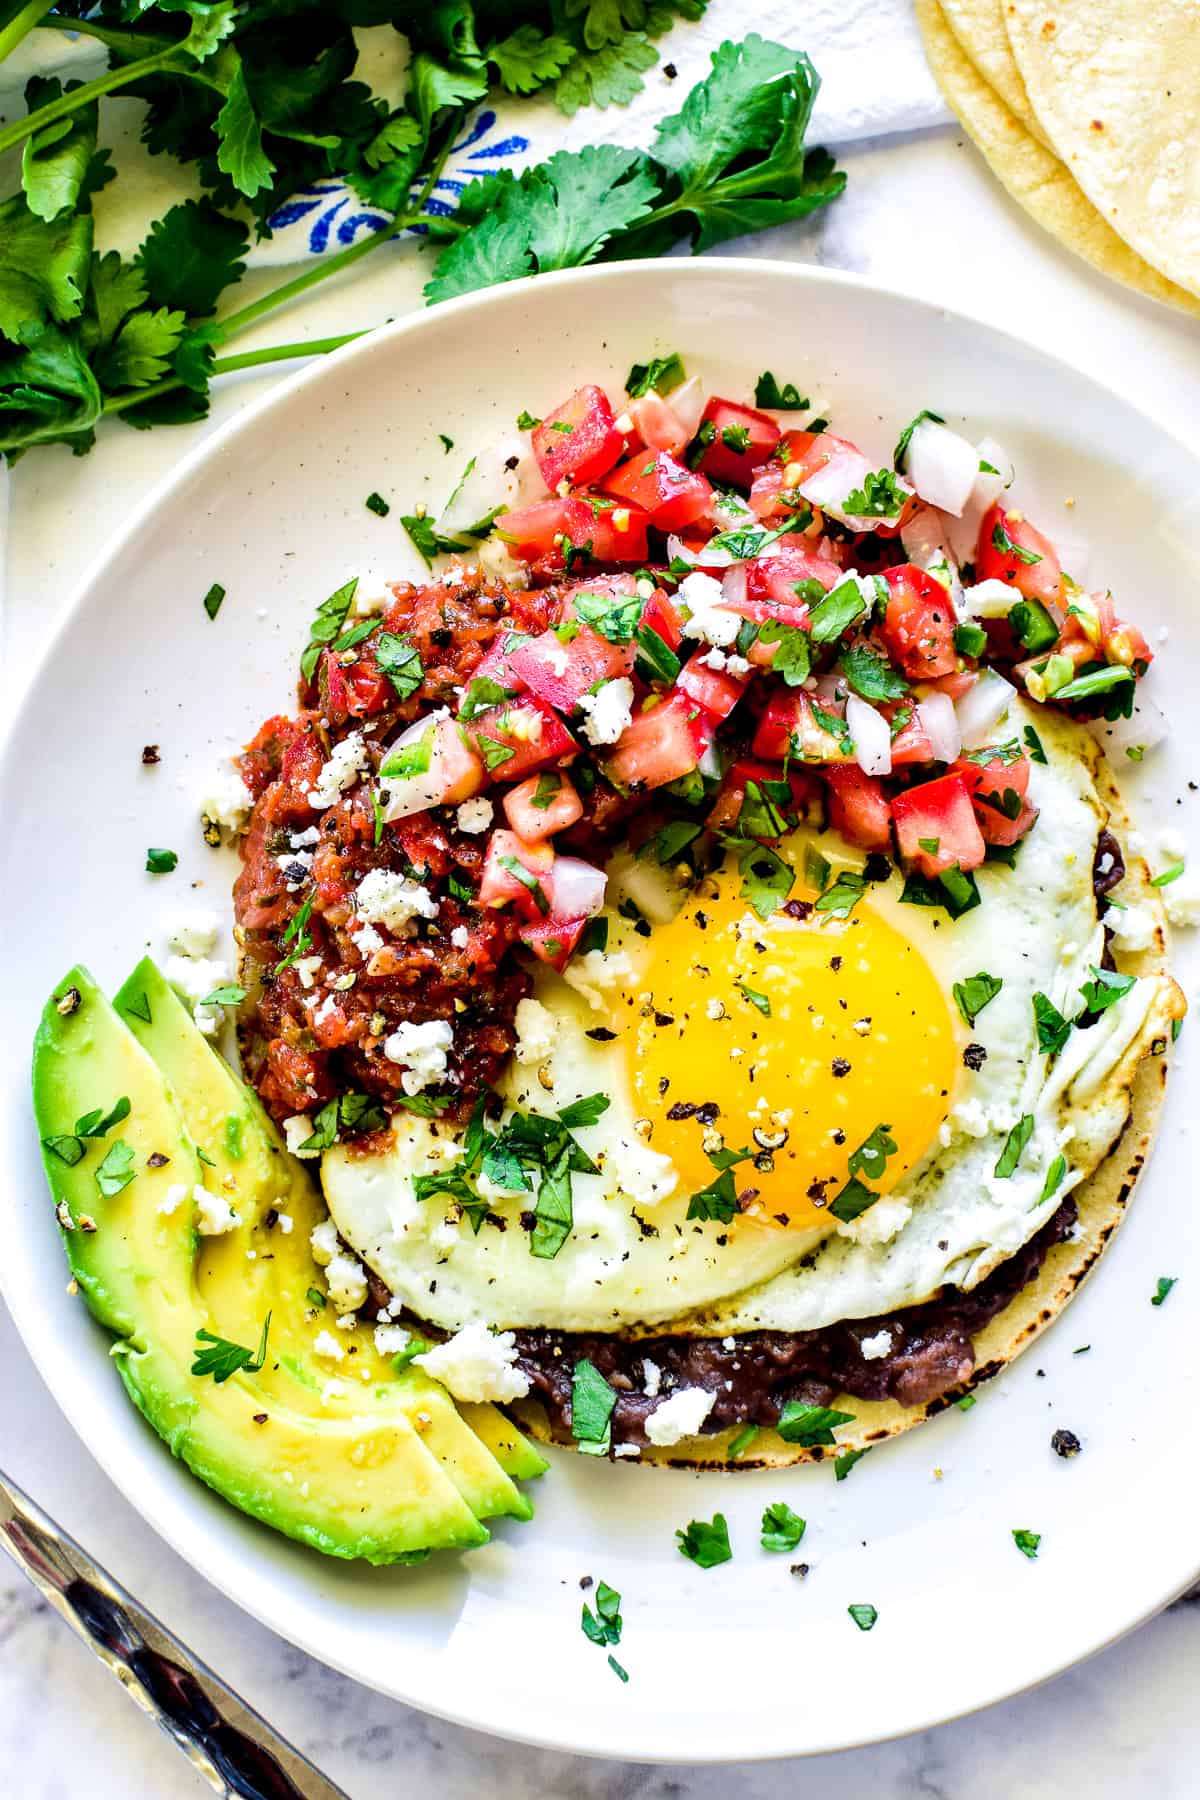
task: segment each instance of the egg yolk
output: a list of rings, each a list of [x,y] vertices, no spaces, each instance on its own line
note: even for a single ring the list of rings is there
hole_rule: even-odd
[[[649,1145],[673,1159],[683,1194],[694,1195],[722,1179],[721,1152],[751,1152],[731,1167],[719,1199],[737,1198],[736,1224],[811,1229],[863,1211],[901,1180],[930,1146],[949,1109],[957,1062],[955,1031],[943,992],[923,956],[863,900],[846,920],[799,908],[760,920],[733,887],[708,883],[672,922],[654,928],[640,1009],[632,1080],[640,1116],[650,1121]]]

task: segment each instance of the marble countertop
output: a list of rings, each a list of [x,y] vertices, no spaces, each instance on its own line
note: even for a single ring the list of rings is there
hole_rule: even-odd
[[[1200,1652],[1200,1605],[1187,1601],[1050,1685],[972,1718],[905,1740],[808,1762],[716,1768],[651,1768],[620,1761],[619,1715],[613,1714],[613,1761],[591,1762],[510,1745],[424,1717],[328,1671],[250,1620],[170,1551],[116,1492],[61,1419],[8,1320],[0,1310],[3,1459],[8,1472],[154,1611],[357,1799],[380,1793],[434,1792],[442,1800],[488,1792],[496,1800],[558,1797],[675,1800],[769,1800],[834,1791],[884,1800],[1056,1800],[1068,1783],[1100,1800],[1147,1792],[1168,1800],[1194,1794],[1200,1744],[1193,1675]],[[1195,325],[1105,282],[1045,238],[1006,198],[958,131],[950,129],[856,147],[841,157],[851,176],[846,196],[824,216],[730,249],[848,269],[994,321],[1097,375],[1200,447],[1200,368]],[[0,1791],[19,1800],[127,1800],[130,1794],[185,1800],[203,1791],[176,1752],[117,1692],[110,1678],[7,1564],[0,1565]],[[14,471],[6,661],[15,676],[59,614],[102,536],[118,525],[139,496],[145,441],[115,426],[99,452],[77,463],[65,452],[31,457]],[[345,330],[394,312],[395,265],[384,259],[345,292]],[[153,434],[164,468],[195,440],[197,431]],[[226,390],[213,412],[217,422],[260,387]],[[965,1619],[963,1653],[986,1621]]]

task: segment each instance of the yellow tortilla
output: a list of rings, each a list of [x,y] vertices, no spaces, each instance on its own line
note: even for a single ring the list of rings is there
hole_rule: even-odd
[[[1121,897],[1154,915],[1157,927],[1153,944],[1144,951],[1119,957],[1122,970],[1141,976],[1161,975],[1160,994],[1146,1026],[1113,1072],[1113,1080],[1128,1087],[1130,1109],[1126,1127],[1094,1174],[1073,1190],[1079,1218],[1074,1238],[1052,1247],[1037,1276],[973,1339],[977,1365],[967,1386],[920,1406],[905,1406],[895,1401],[872,1402],[845,1395],[833,1401],[834,1408],[854,1414],[854,1425],[838,1429],[834,1446],[805,1448],[783,1441],[774,1430],[762,1429],[736,1461],[730,1461],[729,1449],[738,1429],[688,1440],[670,1448],[646,1447],[638,1460],[680,1467],[773,1468],[834,1457],[849,1450],[864,1451],[942,1411],[965,1393],[1000,1372],[1059,1315],[1091,1270],[1122,1221],[1137,1178],[1147,1159],[1164,1100],[1171,1021],[1185,1012],[1184,996],[1167,973],[1166,925],[1160,890],[1153,886],[1146,862],[1126,852],[1126,876]],[[1127,843],[1132,826],[1107,763],[1101,756],[1095,780],[1118,842]],[[544,1441],[552,1441],[544,1411],[535,1400],[512,1408],[525,1428]]]
[[[1100,214],[1129,245],[1167,278],[1200,295],[1200,9],[1193,0],[1004,0],[1004,18],[1014,58],[1044,136]]]
[[[1030,134],[973,66],[949,26],[937,0],[915,0],[929,63],[947,100],[1005,189],[1049,235],[1102,273],[1151,298],[1200,317],[1200,300],[1163,276],[1124,242],[1097,212],[1066,168]]]
[[[1046,142],[1031,105],[1014,58],[1004,18],[1004,0],[942,0],[942,12],[946,22],[974,67],[1026,129],[1040,142]]]

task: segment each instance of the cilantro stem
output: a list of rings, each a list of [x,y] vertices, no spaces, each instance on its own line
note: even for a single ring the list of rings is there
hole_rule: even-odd
[[[0,153],[11,148],[48,125],[66,117],[107,93],[153,74],[164,72],[176,61],[176,73],[189,72],[179,55],[181,46],[174,43],[170,48],[109,71],[105,74],[62,95],[56,100],[14,121],[0,132]]]
[[[50,10],[47,0],[31,0],[28,4],[12,18],[0,33],[0,61],[6,58],[39,22],[44,14]]]
[[[214,376],[283,361],[327,354],[365,334],[360,331],[333,337],[275,345],[214,360],[211,372]],[[153,385],[106,400],[103,410],[106,415],[120,413],[143,402],[175,390],[183,385],[178,377],[167,377]]]
[[[380,245],[422,220],[424,206],[432,194],[465,115],[461,109],[455,116],[452,129],[447,131],[442,148],[434,160],[415,202],[406,210],[395,215],[387,226],[330,257],[323,258],[311,269],[276,288],[219,322],[213,335],[216,342],[224,342],[264,316],[282,306],[324,280],[359,261]]]

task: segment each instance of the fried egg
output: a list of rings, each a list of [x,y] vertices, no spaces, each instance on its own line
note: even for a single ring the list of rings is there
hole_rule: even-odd
[[[981,904],[959,918],[903,901],[900,875],[871,884],[846,918],[813,908],[824,871],[861,870],[863,854],[831,832],[800,831],[779,847],[796,874],[791,907],[761,919],[748,902],[736,862],[684,893],[663,873],[623,856],[610,865],[609,947],[577,957],[563,976],[539,968],[529,1028],[501,1088],[507,1110],[554,1114],[584,1096],[604,1095],[608,1109],[574,1134],[599,1171],[573,1176],[573,1227],[554,1257],[532,1256],[528,1223],[534,1195],[479,1185],[494,1217],[476,1233],[450,1194],[415,1198],[414,1176],[456,1170],[465,1156],[463,1128],[397,1114],[386,1150],[367,1156],[340,1145],[323,1159],[325,1194],[341,1234],[415,1314],[450,1331],[472,1322],[594,1331],[673,1326],[702,1333],[808,1329],[923,1301],[947,1281],[969,1289],[1023,1245],[1107,1151],[1124,1123],[1133,1071],[1178,1006],[1168,977],[1142,977],[1053,1061],[1039,1047],[1033,996],[1041,993],[1068,1017],[1080,1011],[1079,990],[1104,951],[1091,870],[1105,810],[1095,787],[1096,745],[1077,725],[1039,713],[1046,763],[1033,766],[1029,796],[1041,814],[1012,868],[991,862],[977,872]],[[969,1024],[954,990],[985,973],[992,995]],[[1034,715],[1015,702],[1000,731],[1017,736]],[[626,903],[631,888],[655,922],[650,930]]]

